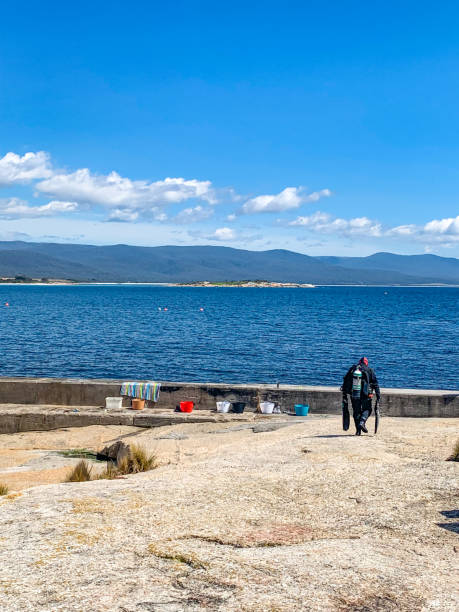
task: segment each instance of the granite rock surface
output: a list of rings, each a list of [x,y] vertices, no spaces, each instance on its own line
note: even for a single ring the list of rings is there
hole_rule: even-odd
[[[327,611],[451,611],[459,609],[459,541],[457,516],[459,463],[445,461],[458,436],[457,419],[383,419],[379,434],[359,437],[342,433],[339,417],[312,417],[292,426],[255,434],[251,427],[216,435],[226,424],[186,424],[147,430],[98,430],[101,446],[119,439],[140,444],[158,455],[159,469],[119,480],[45,485],[15,491],[0,499],[0,573],[1,609],[7,611],[119,611],[124,612],[202,610],[267,611],[300,610]],[[13,436],[2,444],[27,452]],[[49,436],[65,436],[65,432],[43,432]]]

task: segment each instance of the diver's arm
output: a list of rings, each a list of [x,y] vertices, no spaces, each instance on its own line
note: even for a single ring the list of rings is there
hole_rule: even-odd
[[[380,399],[380,389],[378,381],[375,373],[374,370],[371,370],[371,381],[370,383],[373,390],[375,391],[377,400],[379,401]]]

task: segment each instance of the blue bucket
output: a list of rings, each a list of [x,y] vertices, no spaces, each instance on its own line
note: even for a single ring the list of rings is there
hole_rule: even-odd
[[[296,416],[307,416],[309,411],[309,405],[296,404],[295,407],[295,412]]]

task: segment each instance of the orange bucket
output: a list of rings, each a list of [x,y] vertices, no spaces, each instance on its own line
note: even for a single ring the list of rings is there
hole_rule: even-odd
[[[135,410],[140,410],[144,409],[145,404],[145,400],[141,399],[132,399],[131,406],[132,409]]]
[[[184,402],[180,402],[180,411],[182,412],[191,413],[193,409],[194,405],[194,402],[190,401],[182,401]]]

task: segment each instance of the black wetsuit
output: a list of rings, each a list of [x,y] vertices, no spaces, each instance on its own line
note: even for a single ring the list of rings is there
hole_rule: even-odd
[[[376,375],[373,369],[362,363],[351,367],[345,375],[342,388],[343,396],[350,394],[353,411],[353,416],[357,433],[360,433],[372,411],[372,400],[369,396],[374,389],[377,399],[380,400],[380,390]],[[353,397],[352,386],[353,374],[358,365],[362,373],[362,384],[360,397]]]

